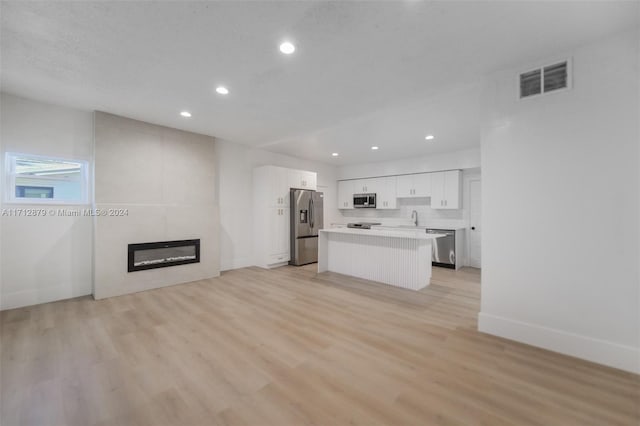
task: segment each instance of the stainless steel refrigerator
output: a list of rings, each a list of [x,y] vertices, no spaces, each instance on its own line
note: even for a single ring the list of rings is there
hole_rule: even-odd
[[[298,189],[290,189],[290,210],[291,214],[290,225],[291,255],[289,264],[297,266],[317,262],[318,258],[318,230],[323,229],[323,193],[315,191]]]

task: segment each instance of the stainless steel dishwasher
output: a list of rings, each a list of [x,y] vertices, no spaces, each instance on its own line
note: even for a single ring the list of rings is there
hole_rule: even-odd
[[[455,230],[433,229],[427,229],[426,232],[433,234],[445,234],[445,237],[436,238],[432,246],[433,247],[432,254],[432,266],[439,266],[447,268],[455,269],[456,263]]]

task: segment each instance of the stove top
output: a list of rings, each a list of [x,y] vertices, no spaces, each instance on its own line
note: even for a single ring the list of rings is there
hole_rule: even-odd
[[[377,225],[381,225],[381,223],[369,222],[360,222],[358,223],[348,223],[347,226],[349,228],[367,229],[371,229],[371,227]]]

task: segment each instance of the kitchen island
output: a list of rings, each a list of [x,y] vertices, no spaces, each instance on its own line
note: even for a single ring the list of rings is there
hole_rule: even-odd
[[[445,235],[439,234],[428,234],[423,230],[404,230],[333,228],[319,230],[318,259],[318,272],[330,271],[383,283],[412,290],[419,290],[429,285],[431,274],[432,241]]]

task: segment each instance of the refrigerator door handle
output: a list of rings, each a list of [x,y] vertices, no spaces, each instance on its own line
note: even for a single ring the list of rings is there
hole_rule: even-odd
[[[309,204],[309,213],[310,219],[309,217],[310,222],[310,226],[313,230],[314,226],[314,208],[313,197],[310,197]]]

